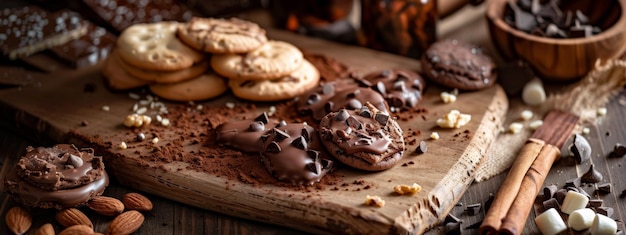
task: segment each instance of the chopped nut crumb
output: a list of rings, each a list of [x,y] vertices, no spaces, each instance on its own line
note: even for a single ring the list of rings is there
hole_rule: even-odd
[[[600,107],[597,111],[597,115],[600,116],[604,116],[606,115],[608,111],[607,108],[603,107],[601,109]]]
[[[522,123],[514,122],[509,125],[509,132],[513,133],[514,134],[521,132],[523,128],[523,124]]]
[[[449,93],[444,91],[444,92],[441,93],[440,96],[443,102],[446,104],[455,102],[457,100],[457,96],[454,94]]]
[[[438,133],[439,132],[432,132],[430,136],[430,138],[434,140],[438,140],[440,137]]]
[[[385,201],[378,196],[373,196],[367,195],[365,200],[364,205],[370,206],[383,207],[385,203]]]
[[[157,144],[159,141],[158,137],[154,137],[152,140],[153,145],[154,144]]]
[[[543,121],[541,120],[536,120],[534,121],[533,121],[529,123],[529,127],[533,130],[535,130],[539,128],[539,127],[543,125]]]
[[[121,142],[118,147],[123,150],[127,149],[127,144],[125,142]]]
[[[408,185],[397,185],[393,187],[394,191],[398,194],[403,195],[407,194],[408,195],[412,195],[417,193],[421,191],[422,187],[418,184],[416,183],[412,183],[414,184],[410,186]]]
[[[471,119],[471,115],[467,114],[463,114],[459,112],[461,111],[455,110],[451,110],[450,112],[446,114],[441,118],[440,117],[437,121],[437,125],[440,127],[445,128],[459,128],[467,124]]]
[[[102,110],[105,111],[110,111],[110,107],[105,105],[106,106],[102,106]]]
[[[520,113],[520,117],[521,119],[527,121],[525,120],[530,120],[534,115],[532,111],[528,110],[525,110]]]

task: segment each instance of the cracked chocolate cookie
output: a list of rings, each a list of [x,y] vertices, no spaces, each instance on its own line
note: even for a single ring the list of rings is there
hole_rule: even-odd
[[[478,90],[486,88],[494,84],[497,78],[496,65],[491,58],[478,46],[452,39],[446,39],[434,43],[424,54],[421,60],[422,70],[427,77],[433,81],[449,88],[456,88],[460,90]]]
[[[264,144],[261,153],[261,159],[267,169],[273,176],[279,180],[289,182],[296,185],[310,185],[318,181],[332,168],[333,162],[322,157],[320,151],[321,147],[318,135],[314,128],[304,123],[292,123],[275,128],[262,137]]]
[[[425,86],[425,81],[420,75],[412,71],[403,69],[391,70],[390,69],[368,73],[361,79],[358,81],[363,85],[371,88],[382,95],[390,106],[390,111],[394,112],[402,110],[408,110],[413,109],[422,98]]]
[[[370,171],[379,171],[388,169],[395,165],[402,157],[405,145],[401,129],[397,122],[390,117],[389,114],[380,111],[371,104],[368,103],[358,110],[353,110],[341,109],[340,111],[330,113],[321,120],[320,127],[320,134],[323,145],[336,159],[349,166],[360,169]]]
[[[36,148],[29,147],[26,154],[20,158],[15,170],[8,174],[5,181],[5,190],[17,201],[27,206],[45,208],[62,208],[73,207],[83,204],[91,198],[102,194],[108,183],[108,176],[104,169],[104,165],[100,156],[94,156],[92,149],[78,150],[74,145],[60,144],[49,148],[40,147]]]
[[[320,120],[329,113],[338,111],[342,109],[354,110],[358,110],[362,108],[366,102],[373,104],[379,110],[383,110],[383,112],[388,112],[388,106],[385,100],[380,94],[373,90],[366,87],[360,87],[357,83],[352,80],[343,79],[333,82],[321,84],[313,90],[299,97],[297,105],[297,109],[300,115],[312,115],[315,120]]]

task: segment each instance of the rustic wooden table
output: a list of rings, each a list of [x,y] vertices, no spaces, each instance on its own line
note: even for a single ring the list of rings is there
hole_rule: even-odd
[[[302,234],[302,232],[288,228],[233,217],[219,213],[200,209],[155,196],[146,194],[155,203],[154,210],[147,215],[145,222],[136,234]],[[608,115],[599,119],[595,126],[591,126],[591,132],[588,137],[593,149],[593,162],[608,182],[614,184],[612,193],[604,195],[593,194],[593,185],[585,188],[594,197],[603,199],[606,206],[614,208],[615,212],[613,218],[617,220],[619,229],[624,230],[624,222],[626,218],[626,199],[620,196],[621,192],[626,189],[626,157],[611,159],[605,158],[616,143],[626,143],[626,91],[623,91],[607,105]],[[469,188],[451,213],[463,220],[463,234],[477,234],[476,229],[486,212],[484,208],[474,215],[469,215],[465,210],[468,205],[478,203],[484,204],[492,193],[496,193],[506,174],[501,174],[485,182],[475,183]],[[7,170],[14,165],[18,157],[23,154],[27,146],[48,146],[53,144],[42,138],[31,136],[21,136],[9,129],[15,128],[15,123],[5,121],[0,125],[6,128],[0,128],[0,175],[4,175]],[[464,39],[491,48],[490,42],[485,42],[486,30],[484,26],[466,27],[470,25],[482,24],[483,20],[480,9],[470,9],[463,13],[467,17],[459,17],[459,20],[449,20],[443,28],[447,29],[438,33],[442,37],[450,37],[456,35],[464,35]],[[554,165],[550,174],[546,180],[546,184],[555,183],[561,185],[568,179],[579,176],[587,169],[588,165],[575,166],[567,161],[559,161]],[[34,221],[33,228],[37,228],[45,223],[53,223],[60,232],[60,226],[54,222],[53,210],[36,210],[34,216],[38,219]],[[104,194],[120,198],[124,193],[137,191],[120,185],[120,182],[112,181]],[[532,211],[525,227],[524,234],[535,234],[539,233],[532,219],[542,210],[536,206]],[[93,219],[96,231],[105,231],[110,219],[91,214],[87,214]],[[5,193],[0,193],[0,216],[15,204]],[[0,223],[0,234],[10,234],[5,223]],[[439,226],[426,233],[430,234],[440,234],[445,233]],[[510,97],[513,105],[519,101],[519,97]],[[29,234],[35,233],[32,229]]]

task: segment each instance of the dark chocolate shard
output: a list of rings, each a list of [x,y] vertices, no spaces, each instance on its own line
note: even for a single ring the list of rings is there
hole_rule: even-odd
[[[481,203],[475,203],[473,204],[467,205],[466,209],[466,213],[471,216],[477,215],[480,211],[482,206]]]
[[[299,138],[294,139],[290,144],[297,148],[302,150],[306,150],[308,148],[306,139],[302,136],[297,137]]]
[[[306,151],[308,156],[315,162],[317,162],[319,159],[320,152],[318,151],[309,149],[309,150]]]
[[[543,196],[544,200],[546,200],[554,197],[555,194],[558,189],[558,187],[554,184],[550,184],[552,185],[545,186],[543,189]]]
[[[280,153],[282,150],[280,146],[277,142],[273,141],[267,146],[266,151],[270,153]]]
[[[275,135],[275,140],[279,142],[290,137],[291,136],[287,133],[279,129],[273,128]]]
[[[351,116],[346,119],[346,124],[350,127],[354,129],[359,130],[363,128],[363,124],[354,117]]]
[[[588,183],[597,183],[601,181],[602,181],[603,177],[602,174],[595,169],[594,164],[591,164],[587,172],[582,175],[581,178],[581,182]]]
[[[603,200],[601,199],[592,199],[588,202],[590,206],[590,207],[595,208],[603,206]]]
[[[599,192],[601,194],[607,194],[611,193],[612,190],[611,183],[604,183],[599,185],[598,184],[597,192]]]
[[[263,112],[263,113],[259,115],[259,116],[254,119],[254,121],[259,121],[263,123],[264,124],[268,124],[269,120],[269,118],[266,112]]]
[[[595,208],[596,213],[604,215],[611,218],[614,213],[614,209],[611,207],[599,207]]]
[[[331,168],[333,164],[334,163],[330,160],[326,159],[322,159],[321,161],[322,169],[326,170]]]
[[[564,199],[566,196],[568,191],[565,189],[558,189],[556,193],[554,198],[558,200],[556,201],[560,204],[562,204],[564,200]]]
[[[544,211],[550,209],[550,208],[554,208],[558,210],[560,206],[558,200],[555,198],[551,198],[549,199],[542,202],[542,203],[544,210]]]
[[[310,142],[311,140],[311,136],[309,130],[306,128],[302,128],[301,132],[301,136],[307,141],[305,142]]]
[[[343,121],[347,120],[350,115],[349,114],[347,110],[343,109],[342,109],[335,115],[334,120],[337,121]]]
[[[253,132],[257,132],[265,130],[265,126],[263,122],[261,121],[252,121],[249,126],[249,130]]]
[[[375,114],[374,119],[381,125],[386,126],[387,123],[390,116],[384,113],[380,113],[380,112]]]
[[[362,106],[360,111],[359,115],[366,118],[370,118],[372,117],[372,113],[367,106]]]
[[[315,162],[311,162],[311,163],[306,164],[306,167],[307,169],[315,174],[319,174],[320,171],[319,170],[317,166],[318,166]]]

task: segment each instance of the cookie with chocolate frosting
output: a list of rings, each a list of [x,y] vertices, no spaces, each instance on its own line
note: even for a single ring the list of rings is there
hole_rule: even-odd
[[[48,148],[35,148],[29,147],[25,156],[21,157],[15,169],[7,174],[4,184],[6,192],[18,202],[30,207],[62,209],[82,205],[94,197],[102,194],[109,183],[109,179],[100,156],[94,156],[93,150],[78,150],[74,145],[61,144]]]
[[[478,90],[486,88],[494,84],[497,78],[496,65],[494,61],[478,46],[452,39],[446,39],[434,43],[424,54],[421,60],[422,70],[429,79],[444,86],[461,90]]]
[[[337,159],[343,163],[352,167],[369,171],[379,171],[391,168],[402,158],[405,145],[401,129],[397,122],[385,112],[381,112],[371,104],[367,104],[358,110],[353,110],[341,109],[340,111],[330,113],[323,118],[320,123],[320,134],[324,147]]]
[[[295,185],[309,185],[319,181],[332,168],[333,162],[322,157],[320,142],[318,135],[314,128],[304,123],[291,123],[286,125],[274,128],[267,134],[262,136],[263,142],[263,149],[261,152],[261,159],[267,169],[273,176],[279,180],[289,182]]]
[[[188,45],[198,50],[213,53],[246,53],[259,47],[268,41],[264,30],[258,24],[248,21],[236,18],[225,19],[211,18],[205,18],[195,17],[178,29],[178,34],[179,38]]]
[[[360,87],[354,80],[346,79],[342,79],[336,81],[318,85],[315,89],[299,97],[297,108],[300,115],[312,115],[315,120],[320,120],[329,113],[338,111],[342,109],[354,110],[358,110],[362,108],[366,102],[373,104],[379,110],[386,113],[389,109],[387,103],[383,97],[377,92],[366,87]]]
[[[397,69],[393,70],[387,69],[366,74],[359,82],[365,86],[369,87],[378,92],[385,98],[390,107],[390,111],[394,112],[402,110],[410,110],[416,107],[417,103],[422,99],[422,95],[425,87],[425,81],[420,75],[412,71],[404,69]]]
[[[243,152],[252,153],[259,153],[263,148],[263,143],[260,138],[273,128],[282,125],[286,125],[285,121],[281,122],[275,119],[270,119],[267,114],[264,112],[252,120],[248,120],[232,121],[225,123],[218,127],[217,132],[217,143],[234,148]]]

